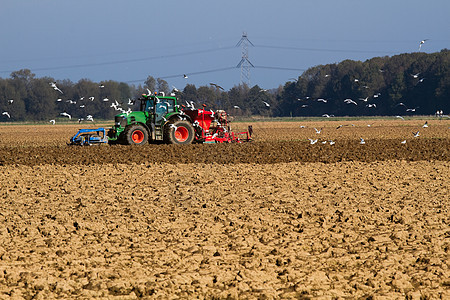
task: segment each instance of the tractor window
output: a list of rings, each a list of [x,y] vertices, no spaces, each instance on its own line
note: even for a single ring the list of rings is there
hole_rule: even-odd
[[[154,100],[152,99],[147,99],[149,100],[145,101],[145,111],[150,112],[152,112],[154,107]]]

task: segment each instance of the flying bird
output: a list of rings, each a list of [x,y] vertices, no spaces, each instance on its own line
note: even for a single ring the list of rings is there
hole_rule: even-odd
[[[94,101],[95,97],[93,96],[89,97],[90,102],[91,101]]]
[[[365,144],[365,140],[362,138],[360,138],[360,144]]]
[[[183,74],[183,77],[186,79],[189,77],[185,74]]]
[[[94,122],[93,116],[92,115],[88,115],[86,118],[87,121],[91,121]]]
[[[359,100],[366,102],[367,102],[369,97],[365,97],[367,98],[359,98]]]
[[[73,117],[65,111],[59,114],[66,117],[68,117],[70,119]]]
[[[11,118],[10,114],[6,111],[1,114],[4,115],[8,117],[9,118]]]
[[[418,131],[415,133],[413,132],[414,137],[419,137],[419,131]]]
[[[406,144],[406,140],[404,140],[400,143],[402,144]]]
[[[15,101],[13,99],[9,99],[8,101],[8,105],[9,103],[10,105]]]
[[[310,141],[310,144],[314,144],[317,143],[318,139],[316,139],[314,140],[309,138],[308,140]]]
[[[270,104],[268,102],[264,101],[262,102],[264,103],[266,107],[270,107]]]
[[[210,83],[210,85],[214,86],[219,89],[224,90],[224,88],[219,85],[214,83]]]
[[[104,84],[100,84],[99,87],[100,88],[104,88],[105,87]]]
[[[419,42],[419,46],[418,51],[420,51],[422,46],[428,39],[425,39]]]
[[[55,120],[53,119],[48,121],[51,123],[53,124],[51,125],[55,125]]]
[[[235,110],[236,109],[240,109],[240,107],[236,105],[234,105]]]
[[[319,131],[317,128],[314,128],[314,129],[316,133],[316,134],[320,134],[323,128],[322,127]]]
[[[396,118],[398,118],[402,120],[406,120],[401,116],[396,116]]]
[[[422,127],[425,128],[429,127],[428,126],[428,122],[426,121]]]
[[[419,77],[420,73],[415,73],[417,74],[411,74],[412,77],[416,79]]]
[[[370,104],[370,103],[366,105],[366,107],[371,108],[376,108],[376,104]]]
[[[322,98],[320,98],[316,100],[318,101],[316,102],[320,102],[327,103],[327,100]]]
[[[62,90],[61,90],[57,87],[56,82],[51,82],[49,83],[53,89],[58,91],[62,94],[63,94]]]
[[[345,99],[344,101],[345,103],[350,104],[358,105],[354,100],[350,99]]]

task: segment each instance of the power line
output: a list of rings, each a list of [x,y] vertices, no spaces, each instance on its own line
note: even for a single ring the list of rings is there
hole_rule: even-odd
[[[341,49],[319,48],[306,48],[302,47],[282,46],[260,45],[256,44],[255,47],[262,48],[280,49],[289,50],[307,51],[328,52],[334,52],[355,53],[368,53],[389,54],[396,54],[400,52],[387,51],[373,50],[365,50],[345,49]]]
[[[203,50],[187,52],[183,53],[171,54],[156,56],[146,57],[133,59],[110,61],[106,62],[83,64],[70,65],[53,67],[33,68],[33,71],[39,71],[54,70],[63,69],[80,68],[98,66],[110,65],[127,63],[144,61],[158,59],[178,57],[198,54],[214,52],[236,48],[231,46],[227,47],[214,48]],[[1,70],[0,73],[11,73],[17,70]]]
[[[175,78],[179,77],[182,78],[185,74],[190,76],[204,74],[208,73],[219,72],[234,69],[238,68],[236,67],[226,67],[222,68],[219,68],[201,71],[186,73],[182,74],[178,74],[163,76],[159,76],[156,78],[166,79],[171,78]],[[146,80],[147,79],[141,79],[137,80],[125,81],[127,83],[142,82]]]
[[[306,71],[306,69],[296,68],[279,67],[273,66],[261,66],[257,65],[253,67],[255,68],[268,69],[282,70],[291,71]]]
[[[229,66],[231,67],[226,67],[207,70],[192,72],[185,73],[181,74],[177,74],[162,76],[158,76],[157,78],[165,79],[174,78],[178,78],[176,77],[182,78],[185,74],[189,76],[192,76],[204,74],[218,72],[220,72],[240,68],[237,66]],[[285,67],[269,66],[263,66],[255,65],[257,66],[252,65],[253,68],[264,69],[284,70],[285,71],[304,71],[307,69],[299,68],[289,68]],[[139,80],[135,80],[125,81],[125,83],[143,82],[147,79],[137,79]]]

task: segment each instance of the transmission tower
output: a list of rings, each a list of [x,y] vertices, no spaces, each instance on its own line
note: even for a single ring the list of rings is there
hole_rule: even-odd
[[[250,86],[250,67],[254,67],[254,66],[250,61],[248,57],[248,49],[249,45],[254,46],[250,40],[248,39],[246,31],[245,33],[244,31],[240,40],[236,45],[236,47],[241,46],[242,57],[240,62],[238,63],[237,68],[239,68],[240,66],[241,71],[240,80],[240,84],[243,85],[244,83],[248,86]]]

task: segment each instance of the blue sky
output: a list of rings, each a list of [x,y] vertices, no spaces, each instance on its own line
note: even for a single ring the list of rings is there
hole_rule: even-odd
[[[241,48],[236,46],[245,30],[253,45],[248,48],[249,60],[256,67],[250,69],[250,86],[257,85],[263,88],[275,88],[292,78],[301,75],[303,69],[322,64],[336,63],[346,59],[363,60],[378,56],[386,56],[417,51],[420,40],[429,39],[422,47],[423,52],[431,53],[450,47],[450,0],[419,1],[415,0],[287,0],[274,1],[262,0],[239,0],[217,1],[195,0],[186,1],[102,0],[2,0],[0,6],[1,45],[0,50],[0,77],[7,78],[12,71],[28,68],[39,77],[50,76],[58,80],[69,79],[75,82],[85,77],[94,81],[113,80],[139,84],[149,76],[164,78],[170,85],[181,89],[187,84],[194,84],[198,87],[213,82],[221,85],[227,90],[240,83],[241,73],[240,68],[235,68],[241,59]]]

